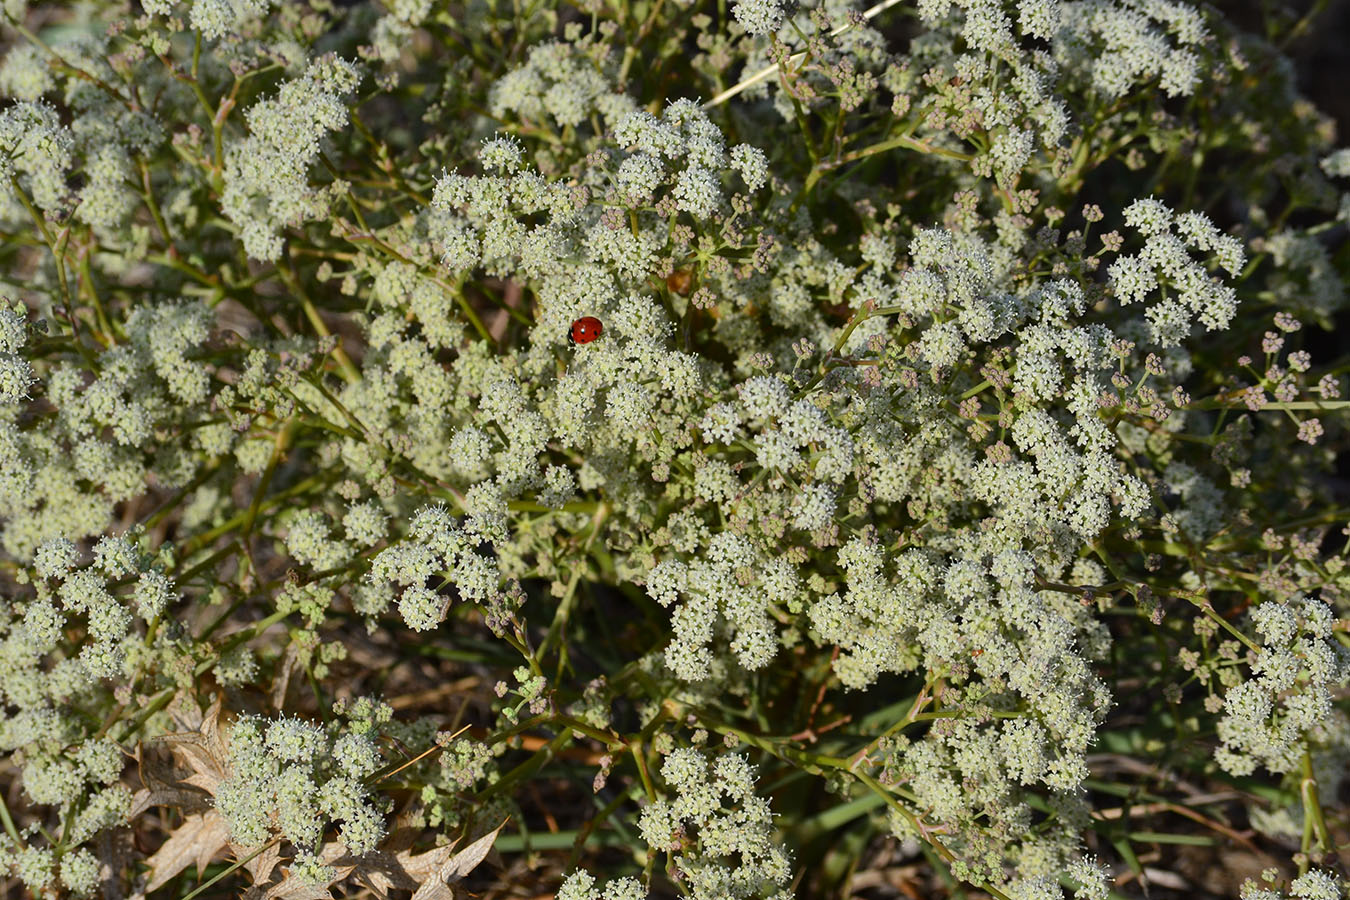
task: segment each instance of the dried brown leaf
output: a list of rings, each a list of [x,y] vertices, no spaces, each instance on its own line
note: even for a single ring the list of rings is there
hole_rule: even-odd
[[[289,869],[286,875],[280,883],[269,888],[265,895],[266,900],[335,900],[328,886],[316,886],[303,882],[291,875]]]
[[[146,860],[154,874],[146,888],[147,893],[152,892],[185,869],[188,865],[195,861],[199,876],[212,859],[227,845],[229,833],[228,825],[220,814],[213,809],[205,813],[187,816],[179,827],[173,831],[160,849]]]
[[[444,860],[427,881],[422,884],[413,895],[412,900],[453,900],[454,895],[450,885],[459,881],[481,863],[491,850],[496,838],[502,827],[506,824],[505,820],[497,828],[479,838],[457,853]]]
[[[176,788],[140,789],[133,794],[132,801],[126,817],[131,819],[142,814],[149,808],[157,806],[168,806],[188,813],[205,811],[211,808],[207,795],[199,791]]]
[[[492,831],[480,837],[451,859],[441,871],[440,876],[448,881],[457,881],[475,869],[486,857],[492,849],[496,838],[502,827],[506,824],[505,820]]]
[[[421,885],[413,895],[413,900],[454,900],[455,895],[452,886],[442,881],[434,880]]]
[[[325,845],[320,854],[328,865],[351,866],[351,879],[383,900],[387,900],[391,890],[414,891],[437,872],[454,853],[454,844],[417,855],[400,851],[411,843],[415,829],[396,827],[385,840],[384,849],[370,852],[360,856],[352,856],[341,843],[334,842]]]
[[[373,893],[382,900],[388,900],[390,890],[395,889],[410,891],[416,890],[420,883],[405,871],[396,854],[382,851],[374,851],[361,857],[358,865],[352,876],[353,880]]]
[[[220,729],[221,697],[218,695],[204,715],[196,730],[167,734],[155,739],[156,743],[168,749],[179,762],[191,770],[191,774],[179,783],[202,789],[213,796],[228,772],[228,748],[224,735]]]
[[[178,809],[186,813],[201,812],[211,808],[209,796],[197,787],[188,787],[175,774],[172,767],[146,746],[138,744],[133,754],[144,787],[133,794],[132,803],[127,815],[127,819],[133,819],[153,806],[166,806]]]
[[[419,823],[424,821],[425,808],[421,801],[413,799],[406,806],[395,814],[391,827],[382,844],[382,848],[385,852],[396,853],[410,849],[424,830]]]
[[[442,867],[453,854],[458,841],[416,855],[409,850],[398,852],[396,858],[403,871],[419,885],[427,880]]]
[[[289,687],[291,676],[300,667],[299,646],[293,643],[288,646],[283,658],[281,665],[277,666],[271,689],[271,700],[274,707],[278,709],[284,708],[286,695]]]
[[[333,900],[330,887],[347,879],[358,866],[343,844],[336,842],[330,842],[322,847],[318,855],[321,863],[334,867],[334,875],[323,885],[310,885],[293,876],[293,866],[287,869],[281,882],[267,890],[266,900]]]
[[[230,842],[230,848],[236,859],[246,859],[256,852],[258,854],[243,865],[249,874],[254,885],[266,885],[270,880],[274,869],[281,859],[280,850],[280,840],[275,840],[268,844],[259,853],[257,847],[247,847]]]
[[[198,704],[195,693],[185,691],[181,691],[172,698],[165,711],[180,732],[194,732],[199,731],[206,715]]]
[[[189,786],[199,788],[213,797],[220,784],[224,780],[227,769],[222,768],[217,771],[203,771],[195,772],[183,779],[182,783]]]

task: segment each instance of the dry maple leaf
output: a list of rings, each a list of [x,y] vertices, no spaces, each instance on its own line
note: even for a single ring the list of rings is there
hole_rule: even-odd
[[[274,869],[281,860],[280,850],[281,840],[273,840],[261,849],[243,847],[232,842],[230,846],[237,859],[245,860],[243,866],[249,873],[255,885],[266,885],[270,880]]]
[[[132,755],[136,762],[143,787],[134,794],[127,815],[128,820],[133,819],[151,807],[162,806],[174,808],[186,813],[202,812],[211,808],[209,794],[203,789],[187,783],[176,776],[171,765],[143,744],[138,743]]]
[[[201,815],[189,816],[156,853],[146,861],[151,868],[151,877],[141,894],[152,892],[185,869],[195,858],[199,879],[207,864],[227,846],[240,866],[248,872],[254,885],[264,890],[280,858],[280,840],[274,840],[261,848],[246,848],[228,841],[228,826],[220,815],[213,810]]]
[[[166,883],[195,860],[199,878],[207,865],[228,843],[229,828],[223,817],[213,809],[204,813],[187,816],[181,825],[173,831],[160,849],[146,860],[153,873],[150,881],[145,888],[146,893],[150,893]]]
[[[381,900],[388,900],[392,889],[411,891],[416,890],[419,885],[404,869],[395,854],[383,851],[374,851],[360,857],[360,863],[352,874],[352,881],[365,888]]]
[[[268,888],[263,896],[267,900],[334,900],[330,888],[346,879],[360,863],[352,857],[345,846],[338,842],[329,842],[321,847],[318,853],[320,864],[333,867],[333,874],[326,882],[319,884],[308,883],[294,876],[292,867],[288,867],[281,882]]]
[[[182,783],[199,788],[214,796],[219,785],[229,773],[228,746],[224,735],[220,729],[220,717],[222,709],[222,698],[218,694],[204,715],[196,730],[167,734],[155,739],[157,743],[164,745],[175,758],[191,770],[192,775],[182,779]]]
[[[500,830],[506,824],[505,819],[501,825],[479,838],[457,853],[446,858],[437,865],[431,860],[424,860],[430,876],[414,893],[412,900],[452,900],[454,895],[449,885],[457,882],[480,864],[490,851]],[[415,865],[421,871],[424,858],[440,852],[432,851],[419,857],[409,857],[404,868]]]
[[[326,843],[319,852],[320,861],[336,868],[339,874],[321,889],[308,889],[288,876],[282,883],[257,896],[254,900],[320,900],[331,896],[327,888],[347,877],[383,900],[388,900],[391,889],[414,891],[414,900],[450,900],[453,896],[449,885],[457,882],[481,863],[490,850],[502,825],[457,852],[455,843],[417,854],[408,851],[377,850],[355,857],[339,842]],[[278,893],[283,887],[292,893]]]
[[[399,857],[413,845],[422,829],[408,825],[410,810],[406,809],[396,815],[394,824],[383,841],[381,849],[369,853],[361,857],[361,864],[352,876],[354,882],[370,891],[381,900],[388,900],[390,889],[396,888],[409,891],[415,891],[420,883],[408,873]]]

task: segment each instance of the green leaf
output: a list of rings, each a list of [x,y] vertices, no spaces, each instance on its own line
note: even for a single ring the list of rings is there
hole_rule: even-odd
[[[1112,844],[1122,857],[1135,875],[1139,877],[1143,877],[1143,868],[1133,850],[1128,838],[1127,837],[1111,838]]]
[[[1214,839],[1206,836],[1182,834],[1174,834],[1144,831],[1129,833],[1129,839],[1138,842],[1147,842],[1165,844],[1174,844],[1196,846],[1215,846],[1218,842]]]

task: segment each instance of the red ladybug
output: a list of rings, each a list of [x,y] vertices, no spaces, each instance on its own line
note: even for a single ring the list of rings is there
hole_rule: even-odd
[[[603,331],[603,325],[598,318],[591,316],[584,316],[576,320],[571,324],[568,334],[568,345],[584,344],[589,343],[600,337]]]

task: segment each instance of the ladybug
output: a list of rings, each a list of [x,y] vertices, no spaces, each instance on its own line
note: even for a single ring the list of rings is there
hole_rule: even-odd
[[[603,331],[603,325],[599,319],[592,316],[585,316],[575,320],[571,325],[567,337],[569,345],[584,344],[592,342],[600,337]]]

